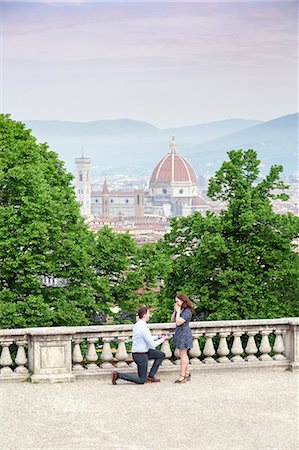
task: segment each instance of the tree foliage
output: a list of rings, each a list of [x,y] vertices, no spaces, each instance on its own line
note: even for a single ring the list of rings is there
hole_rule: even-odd
[[[179,292],[184,292],[196,301],[198,317],[210,320],[227,319],[267,318],[298,315],[298,279],[299,265],[298,254],[294,253],[292,241],[299,233],[299,219],[291,214],[281,215],[273,213],[271,199],[276,198],[287,199],[286,187],[280,179],[282,166],[272,166],[269,173],[262,181],[258,182],[260,161],[253,150],[228,152],[229,160],[225,161],[210,181],[208,193],[211,199],[226,201],[226,207],[218,216],[211,212],[173,219],[170,232],[158,243],[138,246],[129,234],[119,234],[106,227],[94,235],[88,231],[80,215],[70,175],[55,153],[49,151],[47,144],[39,144],[23,124],[12,120],[8,115],[0,115],[0,328],[63,325],[86,325],[95,322],[95,315],[100,312],[111,314],[111,306],[117,306],[132,316],[141,304],[157,305],[154,320],[169,321],[175,295]],[[45,277],[58,280],[58,286],[48,286],[43,281]]]
[[[157,248],[155,244],[148,244],[138,247],[134,239],[128,234],[120,234],[113,231],[109,227],[105,227],[96,234],[95,243],[96,243],[93,263],[97,277],[97,281],[105,284],[105,302],[107,306],[117,306],[126,313],[135,315],[136,311],[141,304],[152,302],[154,297],[154,288],[156,288],[167,271],[167,267],[171,264],[169,258],[164,256]],[[105,312],[109,312],[108,308]]]
[[[262,318],[298,315],[298,281],[298,254],[294,253],[292,241],[299,234],[299,219],[291,214],[280,215],[273,212],[271,198],[288,199],[287,195],[283,192],[275,195],[274,191],[288,189],[279,178],[282,171],[282,166],[272,166],[269,173],[261,182],[257,183],[260,162],[253,150],[228,152],[229,161],[225,162],[210,181],[208,193],[212,199],[227,201],[227,207],[219,216],[209,213],[204,217],[197,213],[190,217],[174,219],[171,231],[164,239],[165,250],[173,259],[172,271],[165,282],[165,286],[161,293],[161,302],[165,306],[159,318],[165,320],[169,315],[175,294],[181,290],[193,297],[199,297],[198,312],[211,320]]]
[[[71,183],[72,177],[65,169],[63,164],[54,152],[49,151],[47,144],[39,144],[23,124],[12,120],[8,115],[0,115],[0,327],[15,327],[88,324],[90,315],[97,307],[91,282],[93,275],[92,264],[93,237],[84,225]],[[46,287],[42,281],[42,277],[61,279],[61,287]]]

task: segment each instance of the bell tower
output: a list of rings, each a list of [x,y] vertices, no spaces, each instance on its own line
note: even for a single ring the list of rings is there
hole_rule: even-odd
[[[91,181],[90,177],[91,163],[91,159],[83,156],[83,149],[82,151],[82,156],[78,158],[75,158],[75,178],[76,192],[77,200],[80,205],[80,211],[83,216],[87,217],[91,215]]]
[[[103,186],[102,195],[102,217],[107,218],[109,217],[109,190],[108,186],[107,179],[105,178]]]

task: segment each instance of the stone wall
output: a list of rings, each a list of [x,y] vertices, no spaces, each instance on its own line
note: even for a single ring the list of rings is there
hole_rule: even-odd
[[[50,382],[73,381],[78,378],[97,377],[109,374],[114,368],[123,368],[129,371],[135,371],[136,367],[130,353],[132,338],[132,325],[106,325],[102,326],[39,328],[0,330],[0,381],[22,381],[29,379],[33,382]],[[189,353],[190,363],[194,370],[234,370],[256,368],[274,368],[299,370],[299,318],[282,318],[281,319],[230,321],[193,322],[190,324],[193,334],[193,346]],[[161,350],[167,355],[161,367],[162,371],[178,370],[178,353],[172,349],[172,338],[175,328],[174,324],[167,323],[149,324],[153,336],[165,332],[169,337],[162,345]]]

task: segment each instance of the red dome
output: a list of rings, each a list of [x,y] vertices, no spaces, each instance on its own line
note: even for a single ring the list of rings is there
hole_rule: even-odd
[[[153,171],[150,179],[150,183],[164,182],[189,182],[197,184],[197,177],[195,172],[191,165],[187,160],[177,153],[176,148],[176,144],[173,137],[170,146],[170,152],[163,158],[159,162],[156,166]]]

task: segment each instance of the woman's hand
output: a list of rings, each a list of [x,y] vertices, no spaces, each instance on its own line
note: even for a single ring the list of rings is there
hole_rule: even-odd
[[[180,313],[181,309],[181,307],[176,303],[174,306],[174,310],[176,313]]]

